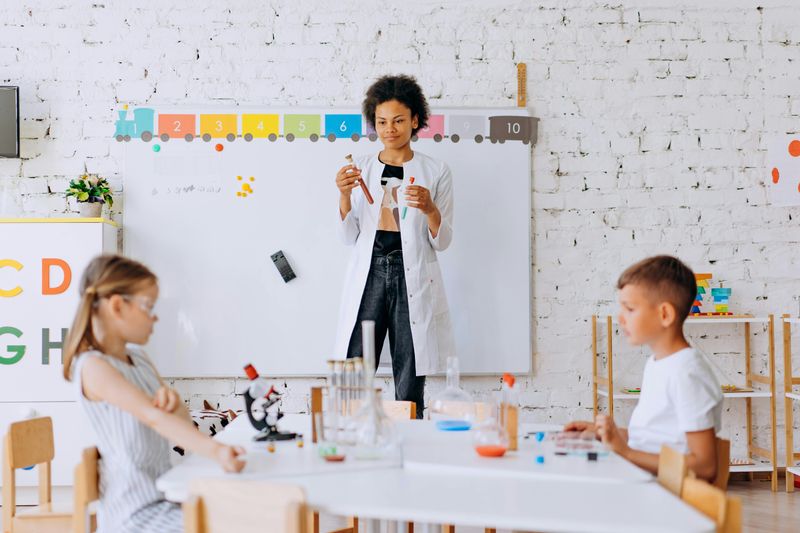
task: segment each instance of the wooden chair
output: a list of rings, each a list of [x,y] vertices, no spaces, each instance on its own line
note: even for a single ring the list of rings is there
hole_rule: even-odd
[[[83,449],[81,462],[76,466],[74,476],[74,499],[73,522],[73,533],[91,533],[97,530],[96,515],[90,509],[90,505],[99,499],[99,476],[98,469],[99,453],[96,447]]]
[[[742,516],[742,501],[740,497],[727,496],[727,509],[724,529],[723,533],[740,533],[743,531]]]
[[[52,501],[51,465],[54,455],[54,443],[52,419],[47,417],[11,423],[4,439],[4,451],[2,471],[3,490],[3,533],[64,533],[70,530],[73,513],[67,508],[54,508]],[[37,464],[39,471],[39,506],[26,509],[16,510],[16,469],[26,467]]]
[[[264,531],[279,533],[306,533],[306,501],[304,492],[299,486],[276,484],[251,480],[224,479],[197,480],[190,485],[190,499],[183,505],[185,533],[225,533],[234,531],[238,533],[260,533]]]
[[[722,490],[726,491],[730,475],[730,441],[728,440],[717,437],[716,440],[717,467],[717,473],[713,485]]]
[[[416,402],[404,401],[382,400],[382,406],[387,416],[393,420],[412,420],[416,419]],[[323,391],[324,387],[311,387],[311,396],[312,438],[312,444],[317,442],[316,426],[314,423],[315,415],[323,413]],[[358,533],[358,517],[348,517],[348,526],[329,533]],[[311,512],[309,518],[309,533],[319,533],[319,514],[315,512]],[[413,524],[409,524],[407,533],[413,533]],[[353,408],[357,410],[359,402],[354,402]]]
[[[683,484],[682,499],[715,522],[717,533],[740,533],[742,524],[741,509],[741,500],[736,497],[727,497],[724,491],[704,481],[687,477]]]
[[[687,475],[694,477],[693,473],[688,470],[685,456],[666,446],[662,446],[659,457],[658,480],[660,484],[680,497],[683,480]],[[716,437],[716,454],[717,472],[713,485],[722,490],[726,490],[730,474],[730,441]]]
[[[688,474],[688,469],[686,456],[666,445],[662,445],[659,457],[658,470],[657,477],[659,484],[677,496],[681,496],[684,481]]]

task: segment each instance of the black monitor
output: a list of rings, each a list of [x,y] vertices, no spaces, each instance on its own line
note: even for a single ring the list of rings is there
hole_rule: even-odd
[[[0,86],[0,157],[13,158],[18,158],[20,155],[19,142],[19,88],[14,86]]]

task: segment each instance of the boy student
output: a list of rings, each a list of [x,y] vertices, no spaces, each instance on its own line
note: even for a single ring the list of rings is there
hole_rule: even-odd
[[[697,291],[694,273],[678,259],[668,256],[655,256],[635,264],[623,272],[617,283],[620,305],[619,324],[632,345],[647,345],[654,354],[646,362],[639,401],[633,412],[628,429],[618,428],[609,415],[599,415],[594,423],[577,421],[565,425],[566,431],[592,431],[613,451],[637,465],[653,473],[657,473],[659,453],[662,445],[667,445],[687,455],[688,466],[698,477],[712,482],[716,475],[716,435],[721,426],[722,395],[721,388],[706,360],[689,345],[683,333],[683,324],[689,313]]]

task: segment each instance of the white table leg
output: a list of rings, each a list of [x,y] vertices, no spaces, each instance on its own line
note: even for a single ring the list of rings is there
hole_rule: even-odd
[[[359,525],[364,524],[365,533],[380,533],[381,529],[380,528],[380,520],[374,519],[359,519]]]

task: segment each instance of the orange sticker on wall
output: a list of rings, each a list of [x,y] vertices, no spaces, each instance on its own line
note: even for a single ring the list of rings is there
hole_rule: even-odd
[[[768,145],[766,169],[770,172],[770,178],[768,182],[771,202],[773,205],[788,206],[800,205],[800,135],[790,135],[772,138]]]

